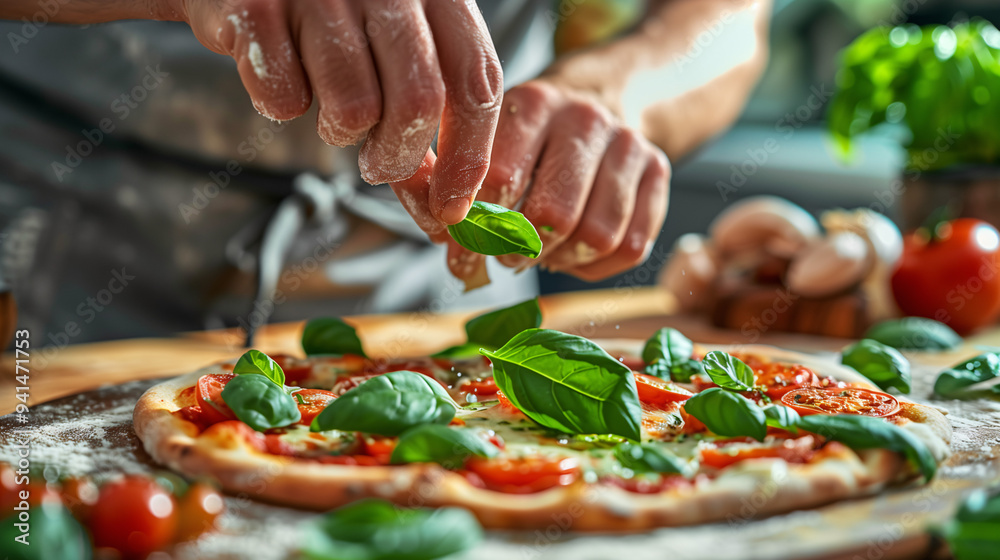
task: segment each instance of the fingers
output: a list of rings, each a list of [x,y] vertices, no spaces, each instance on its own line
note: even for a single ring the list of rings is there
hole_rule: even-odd
[[[402,181],[392,182],[390,186],[405,209],[413,218],[415,222],[434,242],[440,243],[450,238],[445,225],[437,220],[431,213],[429,205],[430,179],[433,168],[436,162],[436,157],[432,150],[428,149],[423,160],[415,173],[410,177]]]
[[[289,31],[288,22],[282,3],[261,1],[243,2],[240,11],[232,13],[198,13],[204,6],[195,9],[196,13],[188,14],[191,22],[213,21],[209,26],[193,23],[192,27],[200,40],[211,49],[231,56],[236,60],[240,77],[257,111],[264,116],[274,120],[287,120],[303,115],[311,103],[311,90]],[[204,27],[213,27],[213,31],[207,33]]]
[[[521,198],[531,181],[534,170],[544,146],[546,127],[552,109],[554,94],[549,87],[532,83],[513,88],[504,95],[491,156],[490,166],[477,199],[498,204],[513,209]]]
[[[431,178],[430,207],[435,217],[444,223],[453,224],[464,219],[489,168],[491,150],[502,98],[502,71],[488,31],[474,0],[462,0],[458,2],[428,1],[426,10],[436,44],[445,90],[446,100],[440,126],[437,149],[438,161]]]
[[[568,269],[594,262],[610,255],[621,245],[633,215],[639,182],[648,154],[645,140],[636,132],[627,129],[621,131],[609,145],[599,168],[591,194],[579,225],[569,238],[546,257],[543,262],[553,271]]]
[[[359,163],[363,179],[372,184],[400,181],[410,177],[418,170],[431,143],[445,103],[445,95],[437,51],[423,9],[418,0],[366,0],[363,4],[366,31],[368,35],[382,93],[381,120],[371,130],[360,152]]]
[[[353,8],[353,4],[337,1],[322,0],[294,4],[299,10],[296,18],[300,23],[298,42],[305,68],[319,106],[317,130],[321,138],[330,145],[346,146],[358,143],[381,118],[382,98],[379,81],[367,40],[361,28],[362,17],[360,11]]]
[[[591,104],[571,102],[559,110],[548,126],[549,134],[530,190],[525,198],[522,213],[536,228],[543,242],[543,250],[538,259],[543,262],[558,249],[579,225],[612,132],[610,115]],[[505,265],[518,267],[527,265],[530,261],[523,256],[509,255],[500,259]]]
[[[639,265],[647,258],[662,227],[667,211],[670,170],[669,164],[662,152],[656,151],[649,159],[639,183],[634,214],[620,246],[608,257],[589,264],[563,271],[585,280],[594,281],[618,274]]]

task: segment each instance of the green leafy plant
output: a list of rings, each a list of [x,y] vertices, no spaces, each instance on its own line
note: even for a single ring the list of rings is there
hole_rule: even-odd
[[[653,443],[641,443],[623,442],[616,446],[613,451],[615,458],[625,467],[636,473],[654,473],[679,474],[690,477],[691,469],[687,463],[662,447]]]
[[[476,200],[472,206],[466,218],[460,223],[448,226],[449,232],[453,239],[462,246],[474,252],[486,255],[520,254],[532,258],[538,257],[542,248],[542,243],[535,229],[522,214],[497,205]]]
[[[345,431],[357,431],[395,437],[412,427],[427,424],[448,424],[456,414],[457,406],[444,388],[430,377],[414,372],[405,370],[392,372],[370,378],[331,402],[311,423],[311,431],[323,431],[335,429]]]
[[[29,526],[30,532],[24,533],[16,526],[20,521],[16,512],[11,516],[0,519],[0,542],[4,543],[5,560],[37,560],[68,559],[91,560],[93,551],[88,533],[64,506],[55,504],[46,504],[39,506],[31,507],[28,511]],[[24,538],[26,545],[14,539]]]
[[[486,313],[476,317],[467,322],[465,326],[468,342],[492,349],[500,348],[512,338],[524,330],[541,327],[542,316],[537,297],[515,305]]]
[[[956,560],[984,560],[996,557],[998,548],[1000,548],[1000,495],[990,495],[986,490],[979,489],[973,492],[962,504],[953,518],[938,531],[949,544],[950,552]]]
[[[528,329],[513,337],[507,344],[495,351],[481,350],[492,362],[496,384],[517,408],[541,425],[568,433],[614,434],[633,440],[640,440],[641,410],[634,378],[631,371],[590,340],[558,331],[542,329]]]
[[[259,350],[251,349],[246,352],[242,355],[234,366],[233,373],[238,374],[258,374],[263,375],[279,386],[284,386],[285,376],[281,367],[271,358]]]
[[[909,167],[922,170],[939,169],[962,163],[997,163],[1000,158],[1000,105],[996,97],[1000,91],[1000,32],[988,21],[977,19],[951,27],[938,25],[920,27],[913,25],[872,29],[857,39],[843,51],[837,79],[837,90],[829,108],[828,127],[842,154],[849,154],[855,137],[883,123],[903,126],[908,134]]]
[[[287,426],[301,420],[301,414],[294,398],[280,385],[264,375],[254,374],[241,374],[229,381],[225,386],[221,394],[222,398],[239,420],[247,424],[255,430],[260,431]]]
[[[383,500],[367,499],[343,507],[326,514],[316,523],[308,527],[303,538],[302,555],[309,560],[433,560],[471,549],[482,539],[483,533],[481,526],[472,514],[463,509],[451,507],[435,509],[403,509]]]
[[[391,463],[398,464],[425,462],[438,463],[447,468],[457,468],[462,466],[467,458],[474,456],[485,457],[495,457],[499,452],[498,448],[477,435],[471,430],[450,427],[438,424],[426,424],[409,429],[401,435],[391,455]]]
[[[763,408],[767,426],[773,427],[797,433],[797,427],[800,417],[798,413],[792,408],[781,405],[774,405]]]
[[[895,388],[904,393],[910,393],[911,374],[909,362],[898,351],[891,347],[870,339],[864,339],[845,349],[842,354],[842,363],[856,370],[884,390]]]
[[[702,361],[702,367],[715,384],[725,389],[741,391],[749,391],[754,389],[755,377],[752,368],[737,358],[721,351],[713,351],[708,353]]]
[[[767,418],[761,407],[739,394],[718,387],[705,390],[689,398],[684,404],[685,411],[699,420],[713,433],[727,437],[748,436],[762,442],[767,432]]]
[[[942,351],[955,349],[962,344],[962,338],[953,330],[943,323],[929,319],[917,317],[907,317],[899,319],[894,319],[881,322],[871,327],[863,337],[897,349],[924,350]]]
[[[302,346],[305,353],[310,356],[327,354],[334,355],[354,354],[361,356],[367,356],[355,329],[340,319],[330,317],[314,319],[307,323],[302,334]]]
[[[960,395],[964,389],[975,384],[995,379],[1000,373],[1000,355],[991,352],[982,354],[958,364],[941,372],[935,382],[934,393],[944,397],[954,397]]]
[[[661,328],[645,343],[642,353],[642,358],[645,364],[644,373],[665,379],[681,382],[689,382],[691,376],[703,372],[701,362],[691,359],[693,352],[693,343],[676,329],[668,328]]]

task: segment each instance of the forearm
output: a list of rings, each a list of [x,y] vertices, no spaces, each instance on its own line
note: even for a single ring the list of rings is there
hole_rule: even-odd
[[[730,125],[739,115],[767,61],[767,30],[770,13],[770,0],[664,0],[654,7],[644,23],[633,33],[605,46],[570,54],[557,61],[545,74],[545,78],[595,95],[630,126],[641,131],[672,158],[678,158]]]
[[[22,18],[32,19],[41,14],[45,16],[47,21],[58,23],[83,24],[133,19],[180,20],[180,15],[173,7],[174,2],[165,0],[3,0],[0,4],[0,19],[18,20]]]

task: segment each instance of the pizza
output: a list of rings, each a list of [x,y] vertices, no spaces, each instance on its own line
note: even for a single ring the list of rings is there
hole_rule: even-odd
[[[213,479],[230,493],[297,508],[325,510],[374,496],[408,507],[458,506],[469,510],[488,528],[535,529],[554,525],[573,531],[627,531],[719,521],[734,522],[876,493],[891,486],[929,481],[949,452],[951,427],[938,410],[883,391],[852,369],[810,356],[766,346],[696,346],[672,329],[663,329],[649,340],[596,341],[530,326],[514,335],[498,331],[518,326],[509,317],[492,326],[493,344],[471,342],[434,356],[387,360],[366,358],[355,335],[340,323],[326,333],[340,352],[319,353],[308,326],[303,341],[307,357],[269,356],[252,349],[237,362],[222,363],[155,385],[142,396],[134,410],[134,430],[154,460],[188,477]]]

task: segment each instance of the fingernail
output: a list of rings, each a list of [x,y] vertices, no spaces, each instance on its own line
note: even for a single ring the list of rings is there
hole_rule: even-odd
[[[456,224],[462,221],[467,214],[471,206],[471,201],[465,197],[457,197],[450,200],[445,203],[441,212],[441,219],[447,224]]]

